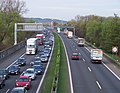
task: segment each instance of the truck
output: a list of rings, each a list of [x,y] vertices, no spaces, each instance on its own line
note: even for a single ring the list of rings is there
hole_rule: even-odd
[[[94,63],[101,63],[102,61],[103,55],[103,51],[100,49],[91,49],[91,62]]]
[[[60,28],[58,26],[57,31],[57,33],[60,33]]]
[[[37,34],[36,37],[38,40],[38,45],[43,45],[43,42],[45,38],[44,34]]]
[[[83,38],[78,38],[77,41],[77,45],[80,46],[84,46],[85,44],[85,39]]]
[[[38,47],[37,42],[37,38],[30,38],[27,40],[26,49],[26,54],[36,54]]]
[[[68,31],[67,36],[68,38],[72,38],[73,36],[73,32],[72,31]]]

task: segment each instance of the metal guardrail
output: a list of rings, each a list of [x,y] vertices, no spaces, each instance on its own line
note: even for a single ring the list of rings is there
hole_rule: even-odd
[[[18,50],[24,47],[25,45],[25,41],[23,41],[21,42],[16,45],[10,47],[4,50],[0,51],[0,60],[1,60],[12,54]]]

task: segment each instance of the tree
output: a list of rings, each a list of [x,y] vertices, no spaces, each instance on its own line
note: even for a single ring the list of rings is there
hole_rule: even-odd
[[[1,41],[0,46],[0,48],[7,44],[12,45],[13,43],[14,31],[13,33],[14,29],[14,23],[19,22],[23,22],[22,16],[21,15],[26,12],[27,9],[25,9],[25,2],[17,0],[3,0],[3,1],[0,6],[0,28],[1,26],[0,31],[1,31],[0,38],[0,43]]]
[[[93,21],[89,21],[86,26],[86,39],[93,44],[94,43],[97,45],[95,46],[99,46],[100,45],[101,37],[101,22],[94,20]]]

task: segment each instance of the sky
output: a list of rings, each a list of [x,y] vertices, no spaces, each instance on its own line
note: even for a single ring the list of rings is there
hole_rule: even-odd
[[[119,16],[120,16],[120,0],[22,0],[20,1],[25,1],[26,3],[26,7],[29,11],[22,16],[27,17],[32,17],[36,18],[34,17],[41,18],[50,18],[64,20],[68,21],[72,19],[75,19],[75,16],[78,15],[82,16],[91,15],[95,15],[108,17],[109,16],[114,16],[114,12],[115,13]]]

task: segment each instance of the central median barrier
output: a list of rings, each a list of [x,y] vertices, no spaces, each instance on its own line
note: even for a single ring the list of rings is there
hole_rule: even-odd
[[[25,41],[23,41],[21,42],[16,45],[14,45],[8,48],[1,51],[0,52],[0,60],[1,60],[9,56],[19,50],[25,46]]]
[[[50,64],[47,72],[45,78],[41,87],[41,89],[39,93],[70,93],[69,90],[70,90],[69,83],[69,77],[68,73],[67,62],[64,48],[61,40],[59,36],[55,33],[54,34],[55,41],[54,48]]]

